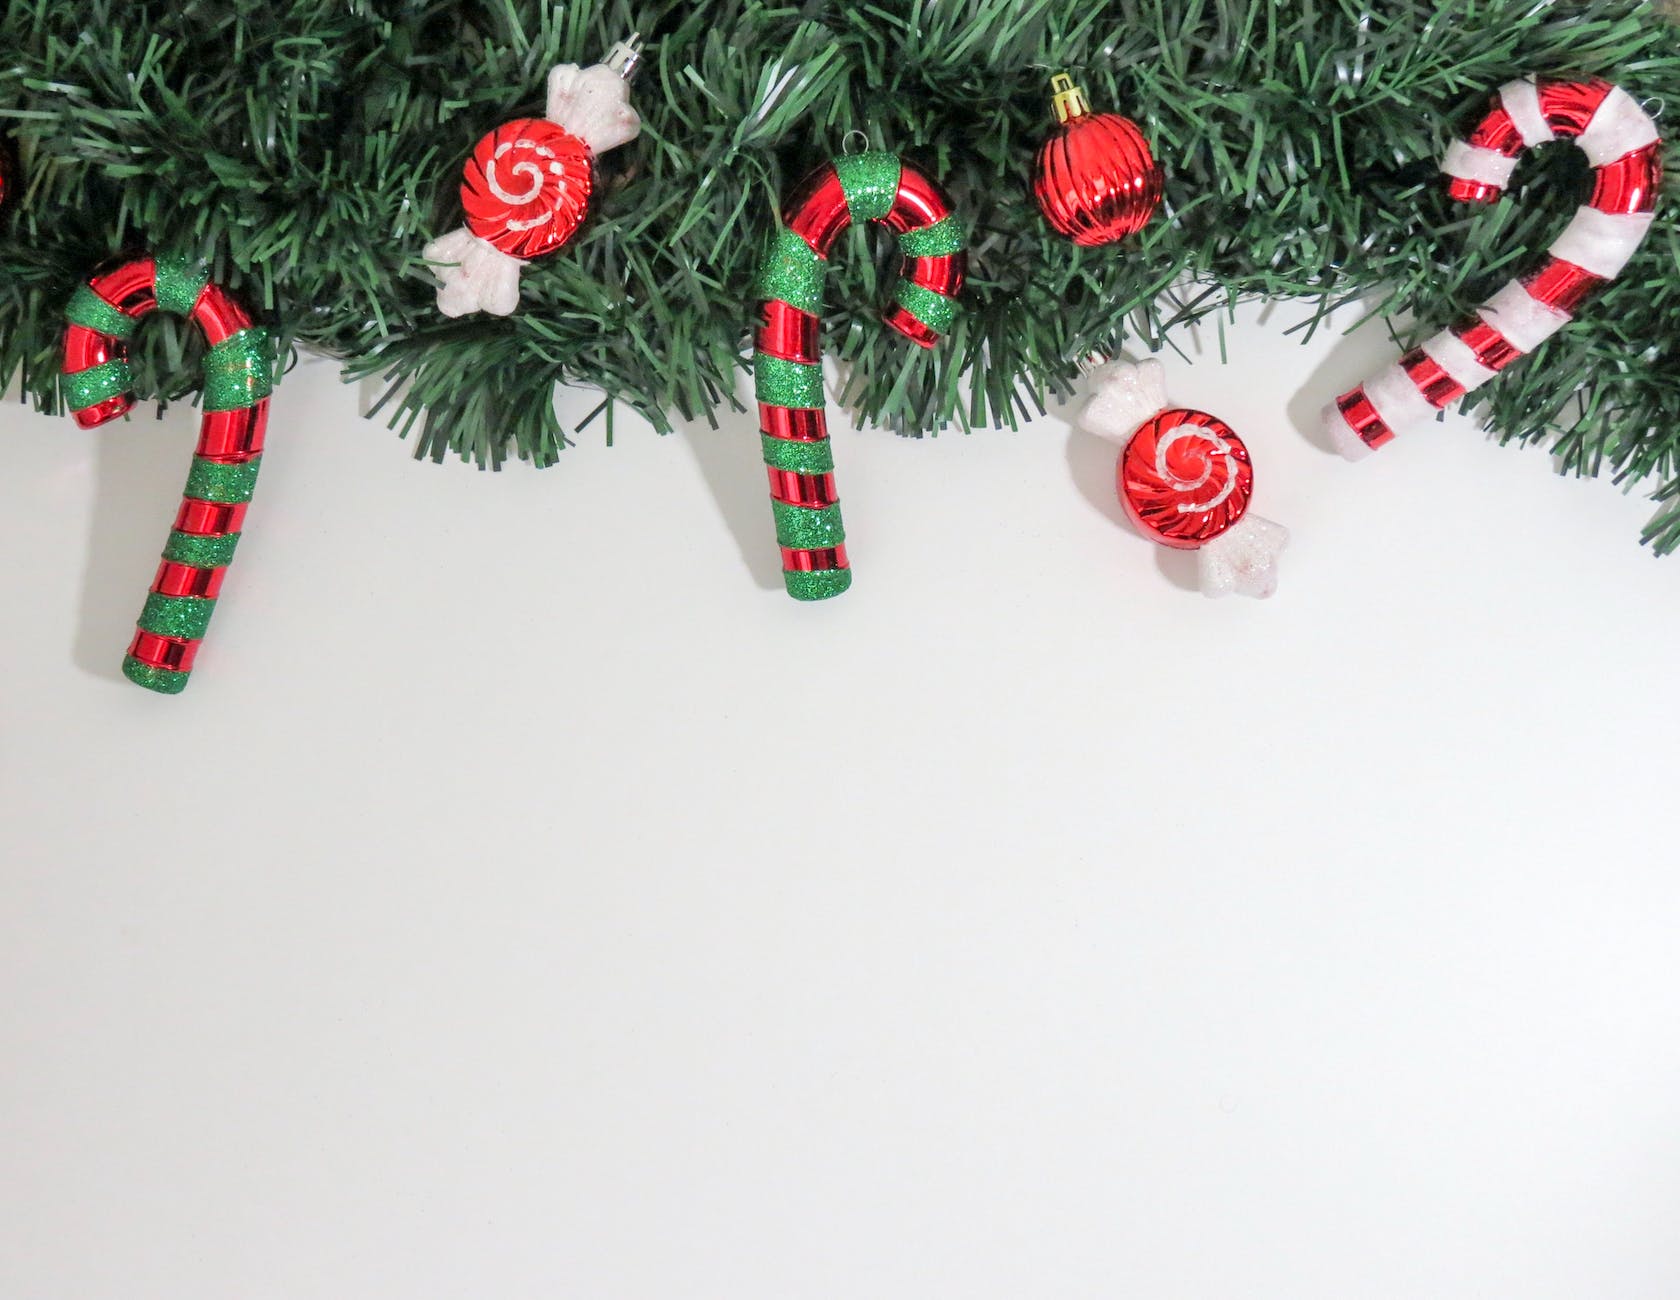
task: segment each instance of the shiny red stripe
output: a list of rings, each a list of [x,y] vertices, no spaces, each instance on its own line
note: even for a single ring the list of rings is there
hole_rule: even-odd
[[[756,347],[767,354],[789,360],[812,363],[820,360],[819,320],[814,315],[779,300],[769,300],[760,304],[760,325],[755,338]]]
[[[1471,349],[1479,363],[1489,370],[1499,371],[1525,354],[1508,340],[1493,326],[1479,315],[1466,318],[1451,327],[1453,333]]]
[[[940,339],[939,334],[916,317],[900,304],[894,303],[883,316],[884,323],[920,346],[930,348]]]
[[[848,569],[849,565],[845,547],[843,544],[834,547],[809,550],[781,547],[783,570],[789,572],[809,572]]]
[[[813,508],[833,506],[839,500],[833,472],[812,474],[766,466],[772,498],[780,503]]]
[[[1447,192],[1454,201],[1472,203],[1489,203],[1495,201],[1504,194],[1503,187],[1485,182],[1450,176],[1447,179]]]
[[[78,324],[68,324],[64,336],[64,354],[61,370],[65,375],[74,374],[110,361],[127,359],[126,344],[108,335]]]
[[[214,598],[219,594],[226,567],[205,568],[164,559],[160,565],[151,590],[156,593],[174,596],[195,596]]]
[[[1356,434],[1365,444],[1374,449],[1382,446],[1393,439],[1394,433],[1385,423],[1370,402],[1362,386],[1337,398],[1338,409]]]
[[[126,262],[90,279],[90,287],[103,298],[131,317],[139,318],[156,309],[155,286],[155,261],[147,256]]]
[[[1579,304],[1608,282],[1578,266],[1548,254],[1538,267],[1521,277],[1520,282],[1532,298],[1562,313],[1572,315]]]
[[[784,209],[784,223],[821,255],[826,256],[840,232],[851,224],[851,217],[837,173],[830,163],[808,177],[790,196]]]
[[[91,429],[120,417],[133,407],[133,396],[128,394],[120,394],[107,399],[95,405],[73,413],[73,417],[80,428]]]
[[[918,170],[907,166],[903,169],[893,208],[884,220],[887,225],[899,233],[926,227],[951,214],[951,204],[934,182]]]
[[[1466,140],[1469,145],[1494,150],[1510,158],[1518,157],[1525,147],[1521,134],[1496,93],[1491,109]]]
[[[244,503],[233,504],[217,503],[191,498],[183,498],[174,525],[175,529],[189,534],[203,536],[215,536],[241,531],[247,507]]]
[[[821,409],[795,409],[759,403],[760,428],[763,433],[773,437],[802,441],[816,441],[827,437],[825,412]]]
[[[1538,82],[1538,98],[1542,113],[1556,135],[1565,138],[1580,136],[1613,87],[1609,82],[1596,78],[1585,80],[1560,80],[1541,78]]]
[[[906,258],[900,275],[911,282],[947,296],[956,296],[962,288],[966,266],[966,254],[960,252],[955,254]]]
[[[1441,367],[1438,362],[1420,347],[1405,354],[1398,363],[1429,403],[1438,409],[1443,408],[1464,395],[1466,390]]]
[[[263,450],[269,402],[265,397],[252,406],[223,411],[211,411],[203,413],[196,455],[209,459],[229,463],[237,463],[251,459]]]
[[[251,325],[251,318],[242,306],[217,284],[211,283],[206,285],[192,310],[191,317],[204,333],[210,345],[218,344]]]
[[[1655,209],[1662,173],[1660,156],[1661,142],[1656,140],[1647,146],[1596,168],[1594,188],[1587,205],[1599,211],[1615,214],[1632,214],[1650,212]]]
[[[128,654],[144,663],[156,667],[185,672],[191,670],[201,641],[159,635],[138,628],[128,650]]]

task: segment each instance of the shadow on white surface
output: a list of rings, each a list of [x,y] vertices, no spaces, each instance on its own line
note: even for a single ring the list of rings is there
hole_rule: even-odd
[[[153,406],[141,405],[126,419],[91,430],[80,430],[67,416],[63,422],[69,435],[97,439],[93,508],[71,657],[76,667],[95,677],[123,681],[121,666],[175,513],[175,504],[188,473],[200,415],[195,407],[184,403],[172,405],[161,420]]]
[[[1146,551],[1153,551],[1156,567],[1173,586],[1192,593],[1200,593],[1197,564],[1194,552],[1154,544],[1140,534],[1127,516],[1119,498],[1116,481],[1117,461],[1121,448],[1109,439],[1071,424],[1066,446],[1066,460],[1070,477],[1082,497],[1115,527],[1115,545],[1136,552],[1137,563],[1143,563]],[[1074,401],[1083,402],[1085,395],[1082,387]],[[1071,419],[1072,410],[1063,413]]]
[[[756,409],[750,400],[746,411],[719,410],[717,427],[702,419],[675,422],[673,435],[689,447],[710,494],[754,583],[761,589],[779,591],[784,587],[762,451],[757,434]]]

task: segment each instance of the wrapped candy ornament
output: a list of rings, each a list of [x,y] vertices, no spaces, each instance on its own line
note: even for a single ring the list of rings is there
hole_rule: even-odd
[[[545,117],[517,119],[501,125],[478,142],[464,170],[459,196],[467,224],[428,243],[423,254],[440,279],[438,309],[454,318],[478,311],[507,316],[519,306],[519,276],[525,262],[553,251],[570,240],[586,216],[595,181],[594,157],[634,140],[640,132],[641,118],[629,102],[629,82],[640,64],[640,40],[636,35],[614,47],[605,63],[584,68],[570,64],[558,65],[549,73]]]
[[[1111,360],[1091,372],[1092,395],[1076,421],[1082,429],[1116,440],[1126,439],[1117,467],[1117,492],[1129,518],[1147,536],[1165,546],[1198,551],[1199,588],[1207,596],[1241,594],[1264,598],[1275,593],[1277,558],[1289,540],[1286,528],[1248,512],[1254,474],[1247,447],[1226,422],[1204,412],[1168,406],[1161,363],[1152,359],[1139,363]]]

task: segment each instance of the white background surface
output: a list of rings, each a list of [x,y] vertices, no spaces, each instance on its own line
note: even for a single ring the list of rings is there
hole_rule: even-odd
[[[842,431],[836,450],[857,581],[843,599],[805,607],[783,597],[752,417],[662,440],[625,420],[610,450],[593,427],[553,471],[417,465],[324,364],[293,373],[277,396],[260,492],[192,685],[177,699],[149,695],[116,674],[188,465],[195,412],[88,433],[10,405],[0,416],[7,659],[0,699],[0,1289],[6,1300],[301,1300],[560,1297],[594,1300],[1651,1298],[1680,1296],[1680,878],[1674,846],[1680,558],[1657,562],[1635,542],[1650,505],[1607,484],[1555,478],[1543,453],[1500,450],[1457,419],[1350,467],[1313,445],[1316,405],[1393,355],[1380,327],[1297,347],[1285,308],[1227,329],[1233,362],[1167,360],[1174,399],[1230,418],[1257,458],[1257,509],[1293,529],[1276,600],[1211,602],[1188,590],[1194,560],[1153,549],[1125,527],[1110,488],[1115,449],[1050,417],[1024,430],[913,441]]]

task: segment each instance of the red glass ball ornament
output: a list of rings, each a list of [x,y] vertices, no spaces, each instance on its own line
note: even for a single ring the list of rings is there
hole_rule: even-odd
[[[460,193],[467,226],[471,233],[509,256],[528,260],[552,251],[571,239],[586,215],[593,184],[593,155],[581,139],[546,119],[518,119],[499,126],[479,142],[465,168]]]
[[[1117,470],[1118,495],[1129,517],[1144,534],[1170,547],[1195,550],[1234,526],[1247,511],[1253,487],[1253,470],[1247,448],[1227,423],[1205,412],[1175,408],[1159,412],[1137,430],[1122,453]]]
[[[1115,114],[1091,112],[1082,92],[1065,74],[1052,80],[1055,111],[1060,125],[1037,152],[1033,190],[1043,215],[1057,231],[1083,247],[1111,244],[1141,230],[1158,207],[1162,196],[1162,174],[1140,129],[1132,121]]]

